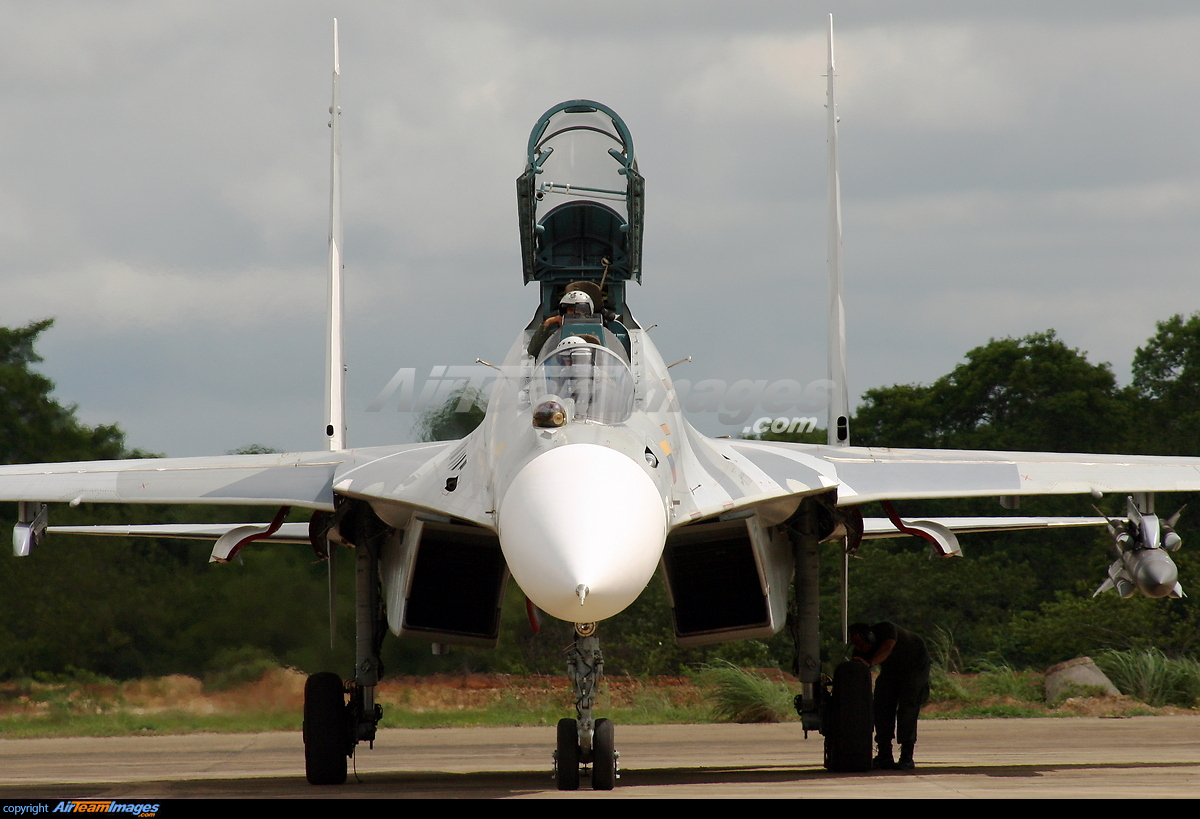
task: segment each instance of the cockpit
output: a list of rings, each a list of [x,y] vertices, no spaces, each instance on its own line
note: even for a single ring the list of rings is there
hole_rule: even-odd
[[[537,402],[556,401],[563,407],[567,421],[618,424],[627,420],[632,413],[634,404],[634,382],[629,365],[620,355],[598,344],[589,343],[576,335],[561,341],[535,368],[530,390],[531,396],[540,396]]]
[[[540,118],[529,136],[526,168],[517,181],[524,281],[539,283],[539,306],[527,329],[526,351],[536,361],[528,394],[533,401],[535,426],[550,428],[573,422],[620,424],[632,415],[635,389],[630,362],[636,357],[629,330],[636,328],[624,300],[628,281],[640,281],[644,179],[640,176],[628,127],[612,109],[591,100],[572,100],[555,105]]]

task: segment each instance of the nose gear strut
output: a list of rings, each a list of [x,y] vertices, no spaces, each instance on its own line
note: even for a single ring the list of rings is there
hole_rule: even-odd
[[[614,749],[614,726],[608,719],[593,719],[592,709],[603,670],[603,660],[595,623],[575,624],[575,637],[567,652],[568,660],[567,671],[573,685],[577,715],[575,719],[565,718],[559,721],[557,728],[557,748],[554,755],[555,780],[559,790],[578,790],[581,765],[591,764],[591,780],[593,790],[611,790],[619,777],[617,761],[620,754]]]

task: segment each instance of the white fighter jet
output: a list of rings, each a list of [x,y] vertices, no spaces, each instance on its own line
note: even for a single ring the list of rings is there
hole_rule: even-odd
[[[577,638],[568,660],[578,714],[560,721],[554,758],[558,788],[575,790],[587,765],[593,789],[612,788],[618,775],[613,725],[592,715],[593,695],[602,670],[597,624],[629,607],[659,570],[667,585],[677,639],[687,646],[772,635],[784,627],[792,584],[804,729],[820,728],[817,580],[819,543],[840,540],[847,555],[866,537],[913,533],[947,556],[959,553],[955,531],[1101,523],[1105,520],[1011,518],[907,521],[863,519],[858,506],[871,501],[1020,495],[1130,493],[1130,520],[1111,524],[1120,552],[1143,555],[1113,566],[1123,594],[1135,587],[1152,596],[1182,593],[1163,546],[1178,547],[1177,535],[1160,536],[1150,493],[1200,489],[1200,459],[1111,455],[878,449],[850,446],[844,370],[832,37],[829,70],[832,407],[827,445],[705,438],[682,417],[665,361],[630,308],[630,283],[642,281],[643,184],[628,128],[613,110],[595,101],[575,100],[555,105],[539,119],[528,140],[526,169],[517,181],[524,282],[537,288],[534,316],[519,332],[497,373],[483,424],[462,440],[356,449],[346,445],[341,352],[341,236],[338,74],[335,36],[326,450],[306,453],[35,464],[0,467],[0,500],[20,502],[13,552],[25,556],[48,532],[48,503],[276,505],[281,511],[271,525],[93,527],[88,533],[215,538],[214,560],[226,561],[254,540],[309,542],[324,556],[352,547],[358,567],[355,675],[315,674],[306,686],[304,734],[307,776],[315,784],[342,783],[357,742],[373,739],[381,711],[372,697],[379,678],[378,647],[385,631],[438,644],[495,645],[504,590],[510,574],[533,607],[575,625]],[[311,509],[309,524],[283,523],[289,508]]]

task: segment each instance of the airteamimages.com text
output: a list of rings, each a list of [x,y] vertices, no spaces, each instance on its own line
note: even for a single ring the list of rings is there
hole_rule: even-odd
[[[730,383],[721,379],[705,379],[692,384],[688,379],[677,379],[669,387],[663,382],[649,383],[642,388],[640,408],[646,411],[682,411],[688,414],[716,413],[718,422],[728,425],[746,424],[758,408],[768,416],[758,418],[743,428],[742,433],[811,431],[820,421],[814,416],[827,408],[833,382],[827,379],[814,380],[805,385],[793,379],[767,380],[743,379]],[[454,411],[468,412],[476,405],[485,406],[494,386],[502,375],[509,375],[500,368],[489,365],[438,365],[431,367],[427,377],[419,377],[416,368],[400,368],[367,408],[367,412],[395,411],[420,413],[441,407],[456,394],[460,400]],[[530,373],[515,367],[511,377],[520,378]]]

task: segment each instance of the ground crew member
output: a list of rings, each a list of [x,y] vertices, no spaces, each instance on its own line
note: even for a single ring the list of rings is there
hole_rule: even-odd
[[[864,623],[854,623],[849,630],[850,639],[855,649],[853,657],[869,667],[880,665],[880,673],[875,683],[874,694],[875,737],[878,750],[873,766],[878,769],[912,770],[915,766],[913,755],[917,734],[917,723],[920,710],[929,697],[930,660],[924,640],[918,635],[886,621],[870,626]],[[898,740],[901,750],[899,762],[894,761],[892,750],[893,737]]]

